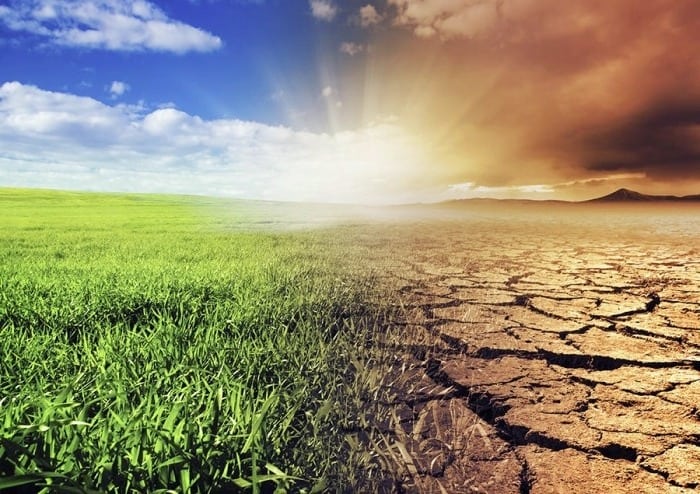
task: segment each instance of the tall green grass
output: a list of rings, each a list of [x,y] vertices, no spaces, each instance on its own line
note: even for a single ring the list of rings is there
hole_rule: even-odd
[[[355,480],[353,470],[371,464],[371,456],[348,452],[347,433],[363,405],[354,374],[361,368],[369,330],[379,327],[384,309],[376,305],[370,275],[361,263],[362,254],[330,232],[228,232],[214,226],[237,221],[235,207],[226,220],[204,215],[205,200],[160,196],[91,194],[0,189],[0,489],[55,492],[307,492],[350,489]]]

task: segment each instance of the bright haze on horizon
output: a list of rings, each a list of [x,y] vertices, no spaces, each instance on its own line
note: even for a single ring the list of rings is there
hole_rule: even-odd
[[[37,187],[83,190],[185,193],[272,200],[365,203],[427,202],[476,197],[582,200],[624,187],[650,194],[700,194],[700,62],[695,45],[700,26],[700,3],[695,0],[666,0],[598,2],[587,0],[179,0],[6,0],[0,6],[0,186]]]

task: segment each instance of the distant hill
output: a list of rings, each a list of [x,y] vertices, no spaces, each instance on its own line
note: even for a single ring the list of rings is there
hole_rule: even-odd
[[[605,196],[588,200],[580,201],[550,200],[516,199],[473,198],[450,200],[434,203],[427,203],[408,205],[403,205],[422,207],[427,206],[448,207],[458,209],[464,207],[482,207],[486,208],[497,207],[509,208],[515,206],[528,206],[532,205],[551,206],[561,206],[596,203],[614,203],[627,204],[661,202],[700,202],[700,195],[690,195],[684,196],[643,194],[626,188],[621,188]]]
[[[624,188],[621,188],[610,194],[583,202],[650,202],[673,201],[700,201],[700,195],[679,196],[667,195],[652,195],[644,194]]]

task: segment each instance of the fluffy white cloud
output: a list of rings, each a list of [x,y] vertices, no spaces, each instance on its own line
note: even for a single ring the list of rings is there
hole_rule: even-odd
[[[154,4],[143,0],[16,0],[7,7],[0,7],[0,22],[12,30],[28,32],[47,38],[54,44],[67,46],[122,51],[150,50],[172,52],[180,54],[193,51],[205,52],[218,49],[222,44],[221,39],[203,30],[170,18]]]
[[[360,23],[363,27],[367,27],[378,23],[382,21],[383,17],[379,14],[374,6],[370,4],[368,4],[362,7],[361,7],[359,12],[360,18]]]
[[[312,16],[320,20],[328,21],[332,21],[338,13],[338,10],[331,0],[309,0]]]
[[[127,83],[120,81],[113,81],[109,87],[109,91],[113,98],[119,97],[128,91],[130,87]]]
[[[73,136],[80,137],[82,132],[92,140],[102,140],[102,135],[109,135],[111,129],[126,125],[129,120],[129,112],[127,107],[120,106],[110,107],[90,98],[79,97],[74,95],[44,91],[32,86],[26,86],[16,82],[11,82],[0,85],[0,135],[16,135],[25,141],[37,137],[49,140],[61,140]],[[89,140],[83,142],[89,145]]]
[[[339,48],[340,52],[344,53],[348,55],[353,56],[362,52],[365,50],[365,46],[363,45],[352,42],[342,42]]]
[[[233,119],[206,120],[174,108],[146,109],[138,106],[105,104],[90,98],[48,91],[16,82],[0,84],[0,182],[4,185],[99,190],[190,193],[276,200],[387,203],[414,199],[406,193],[408,182],[420,183],[420,174],[430,162],[416,145],[417,140],[394,122],[384,121],[355,130],[329,134],[294,130],[290,128]]]

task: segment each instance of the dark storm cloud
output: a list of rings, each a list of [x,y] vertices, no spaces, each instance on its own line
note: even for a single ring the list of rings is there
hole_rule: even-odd
[[[700,176],[700,101],[679,105],[665,105],[647,110],[646,114],[636,115],[615,127],[599,132],[592,132],[585,140],[585,150],[589,155],[586,163],[588,170],[612,172],[610,171],[641,172],[645,173],[651,178],[686,178]],[[612,155],[615,159],[604,158]]]

